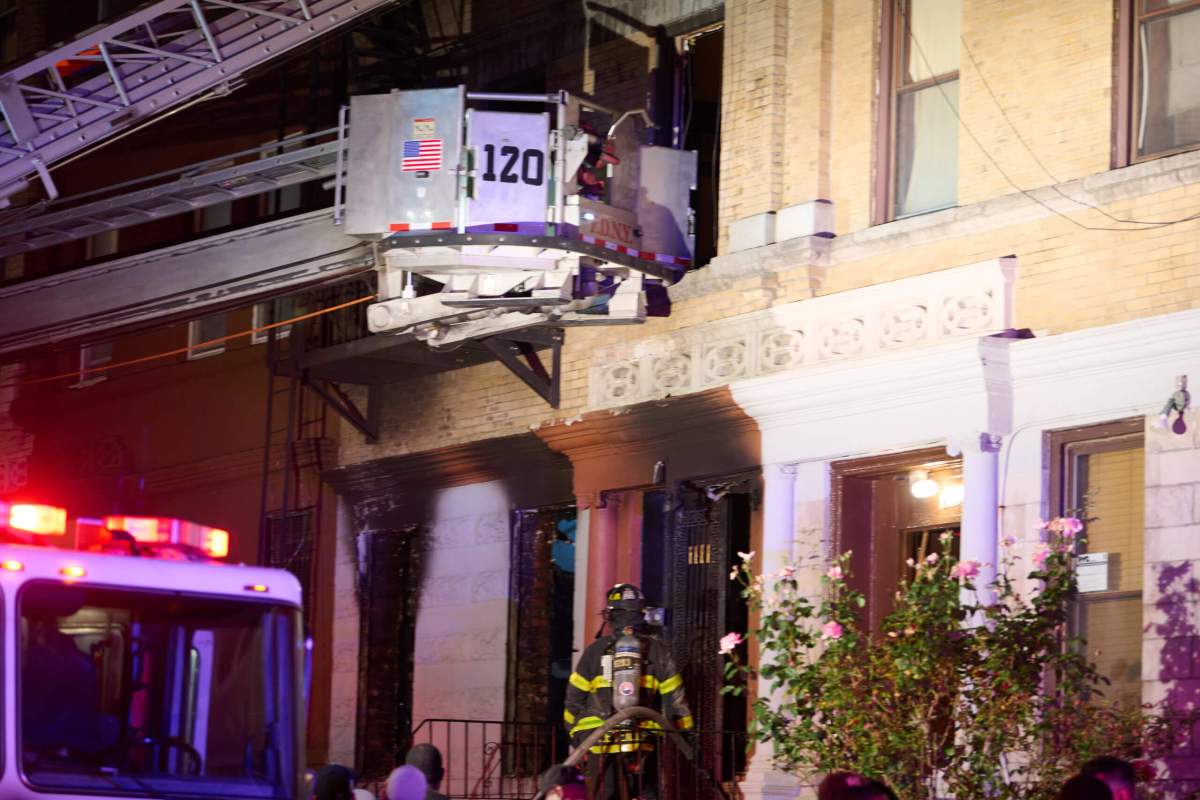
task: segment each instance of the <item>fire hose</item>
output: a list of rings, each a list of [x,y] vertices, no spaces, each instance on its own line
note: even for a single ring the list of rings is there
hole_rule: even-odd
[[[707,779],[713,782],[723,796],[727,796],[724,789],[705,767],[697,762],[691,745],[683,733],[678,730],[667,718],[658,712],[644,706],[633,706],[615,713],[600,726],[593,731],[576,747],[570,752],[562,766],[574,767],[603,736],[613,729],[632,719],[647,719],[657,723],[667,735],[671,736],[679,750],[690,763]],[[540,791],[535,795],[534,800],[542,800],[546,792]]]

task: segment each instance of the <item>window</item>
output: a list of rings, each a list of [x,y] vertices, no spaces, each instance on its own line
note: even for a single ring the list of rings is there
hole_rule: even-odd
[[[1080,550],[1088,555],[1087,563],[1080,568],[1080,593],[1072,618],[1073,632],[1084,639],[1087,655],[1095,662],[1101,673],[1112,682],[1105,690],[1106,698],[1140,704],[1141,688],[1144,474],[1142,420],[1048,433],[1051,483],[1050,509],[1053,514],[1074,514],[1085,522]]]
[[[79,377],[77,382],[71,385],[74,389],[95,384],[107,380],[107,374],[103,367],[111,362],[113,357],[113,343],[110,341],[80,346],[79,361]]]
[[[204,231],[228,227],[233,223],[233,201],[225,201],[201,209],[199,213],[198,230]]]
[[[108,256],[117,252],[119,239],[119,230],[111,230],[89,236],[85,241],[85,258],[89,260]]]
[[[286,514],[274,513],[269,514],[267,520],[267,566],[290,571],[297,579],[301,586],[305,623],[309,623],[312,601],[310,594],[312,582],[312,565],[314,545],[312,533],[313,510],[307,509]]]
[[[251,335],[252,344],[261,344],[267,342],[271,331],[257,331],[261,327],[283,320],[290,319],[297,315],[297,307],[296,298],[292,297],[274,299],[263,303],[258,303],[253,307],[252,326],[255,330]],[[291,325],[284,325],[274,329],[276,338],[282,338],[288,336],[291,330]]]
[[[724,34],[723,27],[716,26],[681,37],[677,81],[679,98],[672,127],[678,134],[674,144],[698,154],[696,185],[690,206],[694,211],[694,240],[693,263],[697,266],[704,266],[716,255],[719,177],[720,128]]]
[[[220,354],[225,351],[225,343],[221,341],[209,344],[204,344],[220,339],[226,335],[227,327],[226,315],[222,312],[189,322],[189,345],[188,359],[193,360]]]
[[[877,132],[875,218],[880,222],[953,206],[957,199],[957,164],[959,67],[961,0],[889,0],[885,6],[880,57],[881,85],[886,95],[881,98]]]
[[[300,767],[296,738],[279,733],[296,729],[298,707],[294,663],[297,610],[268,603],[40,581],[27,584],[18,595],[19,616],[17,672],[19,754],[24,780],[39,790],[85,795],[221,797],[291,797],[291,779]]]
[[[1115,165],[1119,166],[1200,146],[1200,45],[1200,0],[1120,0],[1120,27],[1118,33],[1118,76]]]
[[[556,506],[538,509],[514,511],[510,547],[510,598],[505,711],[505,721],[517,724],[505,731],[506,746],[517,751],[533,750],[542,741],[540,725],[547,720],[562,720],[568,679],[574,666],[572,647],[574,638],[573,609],[575,589],[575,544],[577,517],[575,506]],[[506,775],[527,774],[531,766],[526,758],[509,759],[504,765]],[[554,761],[567,758],[566,741],[558,736],[552,742]]]

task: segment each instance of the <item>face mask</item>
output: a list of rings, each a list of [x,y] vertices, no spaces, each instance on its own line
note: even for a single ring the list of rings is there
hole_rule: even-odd
[[[642,612],[625,610],[613,610],[611,618],[613,627],[617,630],[621,630],[627,627],[640,628],[644,623],[644,616]]]

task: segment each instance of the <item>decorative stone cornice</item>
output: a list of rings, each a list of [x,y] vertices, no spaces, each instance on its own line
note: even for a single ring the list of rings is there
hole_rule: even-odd
[[[937,344],[958,338],[974,338],[1010,328],[1013,316],[1012,294],[1016,273],[1016,258],[1006,257],[782,305],[688,328],[662,336],[596,349],[592,360],[589,400],[592,408],[608,408],[683,394],[781,372]]]

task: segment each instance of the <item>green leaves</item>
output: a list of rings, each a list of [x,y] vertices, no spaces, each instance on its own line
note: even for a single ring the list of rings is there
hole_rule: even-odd
[[[761,624],[748,634],[758,641],[761,658],[757,673],[734,656],[725,666],[729,692],[737,694],[756,676],[765,683],[753,708],[756,739],[772,742],[778,766],[803,776],[846,768],[887,781],[903,800],[931,799],[947,793],[959,800],[1042,800],[1090,754],[1093,737],[1076,735],[1074,729],[1082,723],[1104,731],[1104,742],[1139,742],[1150,718],[1143,710],[1127,714],[1096,702],[1101,681],[1092,664],[1067,645],[1064,627],[1075,588],[1072,524],[1059,520],[1048,525],[1044,560],[1022,581],[1012,579],[1015,558],[1001,563],[987,606],[979,602],[974,581],[982,565],[937,557],[910,563],[912,581],[899,586],[894,611],[873,631],[863,630],[860,616],[867,599],[849,587],[849,553],[837,558],[824,574],[792,564],[772,576],[753,576],[746,561],[733,574]],[[1017,585],[1037,586],[1027,599],[1017,595]],[[942,552],[951,552],[949,539],[944,539]]]

